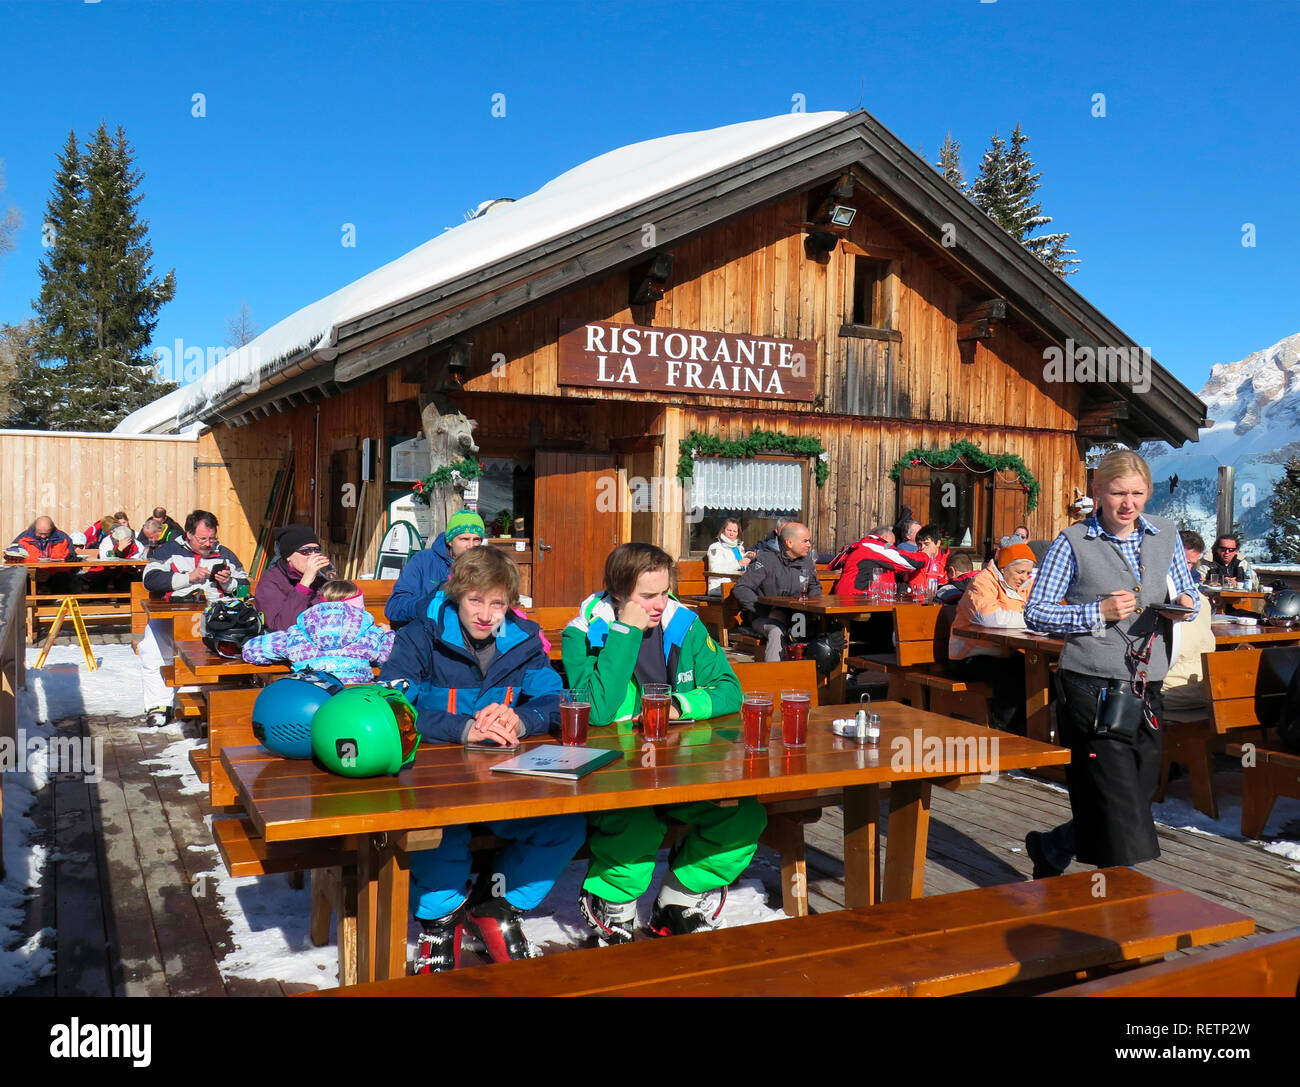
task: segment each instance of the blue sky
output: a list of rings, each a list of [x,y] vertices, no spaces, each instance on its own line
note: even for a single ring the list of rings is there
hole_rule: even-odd
[[[157,270],[176,269],[177,298],[163,310],[154,344],[218,347],[243,299],[262,329],[462,221],[465,211],[488,197],[525,195],[571,166],[624,143],[787,112],[798,93],[810,110],[865,108],[930,161],[948,129],[960,140],[969,177],[992,133],[1022,123],[1044,179],[1039,197],[1084,261],[1071,283],[1194,391],[1203,386],[1212,363],[1232,361],[1300,330],[1300,65],[1300,2],[1063,3],[1052,0],[921,0],[847,5],[755,0],[743,4],[589,3],[191,2],[0,0],[0,153],[8,186],[2,203],[17,205],[26,219],[16,250],[0,261],[0,321],[22,321],[39,291],[40,226],[58,152],[72,127],[83,140],[101,120],[124,127],[138,154]],[[356,225],[356,247],[341,245],[344,223]],[[491,116],[495,94],[505,94],[506,117]],[[192,116],[194,94],[205,95],[206,116]],[[1095,94],[1105,94],[1105,117],[1092,116]],[[1246,223],[1254,224],[1256,245],[1241,244]]]

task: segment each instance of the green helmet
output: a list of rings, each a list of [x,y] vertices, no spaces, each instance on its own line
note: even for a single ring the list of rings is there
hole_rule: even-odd
[[[324,768],[341,775],[356,778],[395,774],[413,762],[420,738],[416,726],[416,711],[401,691],[381,684],[368,684],[349,687],[326,700],[311,720],[311,744],[313,755]]]

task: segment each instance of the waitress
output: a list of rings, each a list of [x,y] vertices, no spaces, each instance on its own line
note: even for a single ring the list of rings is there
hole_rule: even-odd
[[[1164,518],[1142,515],[1153,486],[1146,461],[1130,451],[1114,451],[1101,459],[1093,479],[1094,512],[1088,519],[1064,530],[1047,550],[1024,612],[1029,629],[1066,636],[1059,669],[1058,729],[1060,742],[1072,752],[1066,776],[1074,820],[1045,835],[1035,835],[1035,870],[1064,870],[1072,853],[1083,863],[1102,867],[1140,863],[1160,856],[1150,802],[1157,783],[1161,757],[1161,685],[1169,666],[1172,627],[1152,608],[1170,600],[1196,611],[1200,605],[1176,525]]]

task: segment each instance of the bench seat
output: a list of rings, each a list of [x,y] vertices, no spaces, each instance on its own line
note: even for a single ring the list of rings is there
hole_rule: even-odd
[[[1185,947],[1248,935],[1255,929],[1252,919],[1126,868],[1105,869],[1106,896],[1094,897],[1095,873],[1089,872],[678,937],[555,954],[540,958],[320,991],[311,996],[578,996],[715,996],[952,995],[1051,979],[1161,955]]]
[[[1259,936],[1191,956],[1134,969],[1110,978],[1104,978],[1038,995],[1046,997],[1187,997],[1210,996],[1221,998],[1269,996],[1294,998],[1300,995],[1300,927]]]

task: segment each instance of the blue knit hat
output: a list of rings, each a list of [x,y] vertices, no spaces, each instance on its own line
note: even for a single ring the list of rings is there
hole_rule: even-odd
[[[484,522],[476,512],[468,509],[462,509],[450,518],[444,534],[446,540],[449,544],[455,536],[464,533],[471,533],[482,537],[486,535]]]

